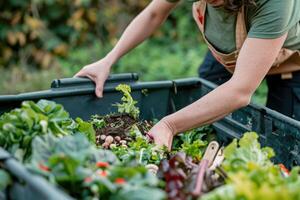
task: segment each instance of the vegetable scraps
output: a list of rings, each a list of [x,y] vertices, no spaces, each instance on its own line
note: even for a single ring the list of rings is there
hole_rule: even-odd
[[[121,161],[125,161],[134,158],[140,163],[145,165],[152,164],[158,165],[162,159],[166,158],[168,154],[166,148],[156,148],[154,142],[147,139],[146,134],[154,124],[152,121],[142,121],[138,120],[138,115],[132,115],[131,109],[132,110],[138,111],[133,113],[140,113],[134,105],[136,103],[131,96],[131,89],[128,85],[120,84],[115,88],[123,93],[122,99],[124,102],[121,107],[126,107],[130,109],[118,109],[119,113],[114,113],[104,116],[100,116],[96,115],[91,117],[91,122],[96,130],[96,144],[105,149],[109,149],[115,153]],[[204,127],[202,128],[194,129],[181,134],[175,137],[173,144],[173,150],[172,154],[176,154],[176,152],[183,151],[196,162],[200,162],[203,153],[208,143],[206,140],[206,132],[210,133],[211,129]]]

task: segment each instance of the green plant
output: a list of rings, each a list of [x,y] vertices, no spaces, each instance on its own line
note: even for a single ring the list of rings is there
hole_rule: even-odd
[[[56,137],[60,137],[78,132],[82,132],[88,136],[90,140],[95,141],[95,134],[92,125],[79,119],[73,120],[69,117],[69,113],[64,110],[63,106],[54,102],[45,100],[41,100],[36,103],[29,101],[24,101],[21,106],[21,108],[17,108],[0,116],[0,146],[7,150],[20,160],[27,159],[31,154],[31,143],[34,138],[39,135],[44,135],[49,133],[55,135]]]
[[[268,147],[261,148],[261,147],[258,141],[258,136],[255,132],[244,133],[244,135],[238,142],[236,139],[229,145],[225,149],[225,159],[222,165],[228,176],[226,185],[222,186],[207,194],[201,199],[208,200],[213,200],[226,199],[230,200],[243,199],[247,200],[264,199],[276,200],[279,199],[287,200],[300,198],[300,193],[296,188],[300,188],[300,178],[299,174],[300,170],[298,167],[294,168],[287,177],[283,176],[281,169],[278,165],[274,165],[269,159],[275,155],[272,149]]]
[[[98,119],[99,116],[97,115],[95,115],[91,117],[91,124],[92,124],[98,129],[104,128],[106,125],[106,121],[105,123],[104,119]]]
[[[4,66],[8,66],[20,63],[26,63],[44,68],[50,68],[58,57],[63,58],[67,57],[70,50],[79,46],[91,43],[98,39],[101,43],[114,44],[129,22],[135,16],[145,7],[149,4],[149,0],[131,1],[132,0],[119,1],[89,0],[81,1],[79,0],[74,2],[69,0],[64,1],[54,0],[50,1],[44,0],[26,1],[22,2],[14,0],[0,3],[2,10],[0,17],[0,65]],[[175,39],[182,39],[187,43],[193,44],[192,39],[187,40],[186,38],[192,38],[197,35],[197,31],[189,31],[198,29],[194,23],[190,23],[192,19],[192,15],[186,15],[187,12],[191,12],[192,3],[186,3],[173,13],[162,29],[154,34],[155,38],[162,39],[166,44]]]
[[[0,192],[4,190],[10,185],[12,181],[11,178],[7,172],[1,169],[0,170]]]
[[[134,159],[138,161],[140,163],[144,165],[151,164],[156,164],[158,165],[162,159],[166,158],[166,149],[162,148],[155,148],[155,144],[154,144],[146,139],[146,137],[142,136],[143,137],[139,136],[134,138],[132,142],[129,142],[128,147],[121,146],[119,147],[113,148],[112,150],[121,160],[125,162],[129,160]]]
[[[117,90],[123,93],[123,97],[121,98],[122,104],[118,103],[114,105],[118,107],[118,112],[120,113],[124,113],[128,114],[134,118],[134,119],[138,119],[140,111],[139,110],[135,105],[136,103],[137,105],[137,101],[133,100],[133,99],[130,93],[131,93],[131,89],[130,86],[123,84],[121,84],[117,86],[116,89]]]
[[[95,133],[95,131],[92,124],[88,122],[83,121],[81,118],[76,118],[75,121],[75,126],[73,127],[73,131],[76,132],[84,133],[91,142],[94,143],[96,142]]]
[[[201,161],[202,155],[204,153],[206,146],[207,148],[208,142],[212,139],[208,138],[208,136],[213,135],[213,130],[209,127],[200,127],[202,128],[198,128],[187,131],[183,133],[179,134],[174,138],[172,148],[174,152],[182,151],[186,153],[186,154],[194,159],[195,163]]]
[[[246,134],[238,141],[235,138],[232,143],[225,148],[224,153],[226,159],[222,165],[228,173],[235,172],[243,170],[245,171],[250,170],[257,167],[268,167],[274,165],[270,160],[275,154],[272,148],[266,147],[262,148],[258,140],[258,136],[255,132],[244,133]]]
[[[120,199],[121,196],[126,194],[126,199],[163,199],[164,195],[163,191],[157,188],[159,182],[157,178],[153,175],[144,167],[133,161],[120,163],[116,156],[110,151],[98,149],[88,141],[86,137],[82,134],[69,135],[59,139],[50,134],[36,137],[33,142],[33,152],[31,162],[29,167],[36,172],[44,176],[53,183],[62,187],[72,196],[81,199],[101,198],[110,199]],[[153,195],[148,196],[149,192]]]

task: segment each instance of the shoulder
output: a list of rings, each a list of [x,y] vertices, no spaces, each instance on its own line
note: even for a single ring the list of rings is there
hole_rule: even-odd
[[[285,33],[300,20],[300,0],[256,0],[256,6],[252,6],[248,8],[248,16],[247,18],[250,29],[249,36],[255,37],[268,38],[275,38],[280,36]]]

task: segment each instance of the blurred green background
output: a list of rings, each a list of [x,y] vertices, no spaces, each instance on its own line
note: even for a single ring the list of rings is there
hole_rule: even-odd
[[[0,1],[0,72],[1,76],[0,83],[0,94],[12,94],[45,89],[49,88],[51,81],[56,78],[71,77],[82,67],[101,58],[113,47],[128,24],[151,0],[25,0]],[[193,20],[191,10],[193,4],[186,1],[175,9],[164,25],[148,40],[121,59],[113,68],[113,73],[132,72],[137,72],[142,80],[162,80],[197,76],[197,70],[202,61],[207,49],[202,40],[196,25]],[[252,100],[264,105],[267,88],[263,83]]]

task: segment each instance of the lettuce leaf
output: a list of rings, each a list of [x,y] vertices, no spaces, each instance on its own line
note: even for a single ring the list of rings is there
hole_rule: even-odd
[[[244,134],[244,136],[240,140],[234,139],[232,143],[227,146],[224,151],[225,159],[223,165],[222,165],[227,173],[236,172],[242,170],[251,170],[258,167],[266,167],[274,165],[269,159],[275,156],[273,149],[266,147],[262,148],[258,140],[258,135],[254,132],[249,132]]]
[[[200,200],[218,200],[222,199],[231,200],[255,200],[259,199],[278,200],[285,200],[300,199],[300,192],[299,194],[300,183],[299,168],[294,168],[288,177],[283,176],[279,166],[272,163],[270,159],[275,155],[273,150],[268,147],[261,148],[261,147],[258,141],[258,136],[255,132],[245,133],[239,141],[235,139],[231,144],[226,147],[224,151],[225,155],[225,159],[222,166],[227,173],[228,177],[226,181],[226,185],[222,186],[203,196]]]
[[[50,134],[56,137],[61,137],[79,132],[86,134],[91,142],[95,142],[95,132],[92,125],[83,121],[79,118],[75,120],[71,119],[68,112],[64,110],[63,106],[52,101],[45,100],[41,100],[36,103],[32,101],[23,101],[21,108],[14,109],[7,113],[4,113],[0,118],[0,146],[7,150],[21,161],[29,158],[31,154],[31,144],[33,139],[38,136]]]

